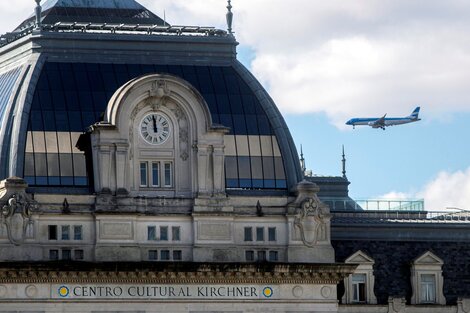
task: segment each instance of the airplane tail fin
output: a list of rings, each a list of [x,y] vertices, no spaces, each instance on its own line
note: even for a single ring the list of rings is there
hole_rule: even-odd
[[[413,111],[409,117],[413,119],[418,119],[419,111],[420,111],[420,107],[416,107],[414,111]]]

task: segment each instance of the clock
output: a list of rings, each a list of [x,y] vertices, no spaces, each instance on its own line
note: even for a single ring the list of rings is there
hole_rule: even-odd
[[[166,117],[158,113],[152,113],[145,115],[140,124],[140,133],[143,139],[148,143],[154,145],[158,145],[162,144],[167,141],[170,136],[170,125]]]

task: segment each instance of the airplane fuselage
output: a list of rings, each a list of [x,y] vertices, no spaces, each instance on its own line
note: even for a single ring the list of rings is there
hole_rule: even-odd
[[[386,113],[383,117],[369,118],[353,118],[346,122],[347,125],[352,125],[353,128],[357,125],[369,126],[373,128],[378,128],[385,129],[385,127],[404,124],[420,121],[421,119],[418,118],[420,107],[416,107],[414,111],[408,116],[402,117],[390,117],[386,118]]]

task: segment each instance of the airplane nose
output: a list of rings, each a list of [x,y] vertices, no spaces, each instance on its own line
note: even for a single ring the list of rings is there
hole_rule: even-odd
[[[353,120],[348,120],[346,123],[346,125],[351,125],[352,121]]]

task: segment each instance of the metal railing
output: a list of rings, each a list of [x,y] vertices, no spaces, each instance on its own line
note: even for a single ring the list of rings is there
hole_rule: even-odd
[[[329,205],[331,211],[367,211],[371,210],[376,211],[424,211],[424,199],[377,199],[355,200],[348,198],[343,199],[333,198],[321,198],[322,202],[323,202]]]

